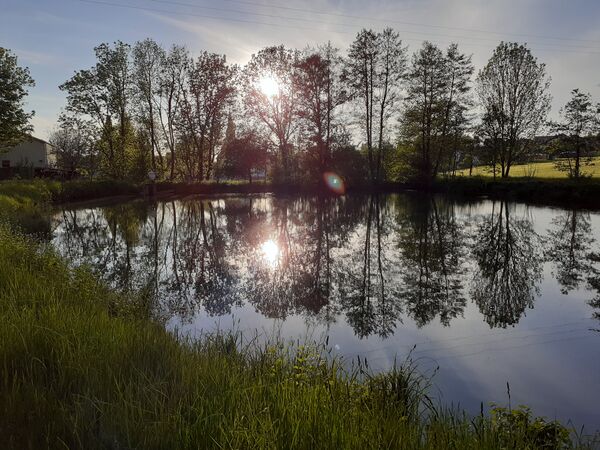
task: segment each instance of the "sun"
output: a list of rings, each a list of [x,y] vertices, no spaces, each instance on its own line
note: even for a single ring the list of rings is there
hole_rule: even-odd
[[[279,93],[280,87],[278,81],[272,76],[263,76],[259,81],[259,88],[266,97],[271,98],[275,96]]]

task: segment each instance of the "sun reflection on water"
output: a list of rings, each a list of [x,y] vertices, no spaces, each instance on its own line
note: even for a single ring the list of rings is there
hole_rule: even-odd
[[[264,261],[271,267],[275,267],[278,263],[280,255],[280,250],[277,244],[273,239],[266,240],[261,246],[261,250]]]

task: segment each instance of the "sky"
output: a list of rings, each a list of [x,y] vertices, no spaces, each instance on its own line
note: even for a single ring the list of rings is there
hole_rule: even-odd
[[[379,30],[391,25],[398,32],[412,54],[425,39],[444,47],[456,41],[462,51],[472,56],[477,71],[485,64],[500,40],[527,43],[537,58],[545,64],[552,79],[551,90],[553,101],[551,115],[554,119],[574,88],[591,93],[595,101],[600,101],[600,0],[307,0],[6,0],[0,0],[0,46],[11,49],[18,57],[20,64],[29,67],[36,84],[27,99],[27,107],[34,110],[34,135],[47,140],[65,103],[65,95],[57,87],[79,70],[91,67],[94,63],[93,47],[101,43],[119,40],[130,43],[149,37],[164,45],[183,44],[195,55],[203,50],[225,54],[231,63],[245,64],[253,53],[268,45],[281,44],[300,49],[330,41],[344,53],[359,30],[364,27]]]

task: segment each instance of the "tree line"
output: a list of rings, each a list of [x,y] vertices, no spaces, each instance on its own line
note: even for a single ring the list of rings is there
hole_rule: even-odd
[[[320,180],[324,172],[333,171],[352,183],[418,180],[427,184],[440,175],[455,174],[458,169],[486,164],[495,176],[508,177],[514,164],[525,161],[535,152],[556,153],[561,167],[574,177],[583,176],[582,169],[598,146],[599,108],[588,94],[575,89],[561,113],[559,122],[548,123],[550,78],[545,67],[525,44],[500,42],[485,66],[476,74],[471,58],[452,43],[445,49],[427,41],[411,55],[395,30],[387,28],[380,32],[362,29],[344,54],[330,43],[301,51],[280,45],[260,49],[244,67],[227,62],[226,56],[205,51],[194,57],[185,47],[175,45],[166,49],[150,38],[131,45],[120,41],[95,47],[96,63],[90,68],[78,71],[60,87],[68,100],[51,139],[58,150],[58,160],[63,168],[116,179],[144,180],[151,169],[160,180],[194,182],[239,178],[251,180],[259,173],[276,182],[294,183]],[[540,144],[539,133],[550,133],[557,138]]]

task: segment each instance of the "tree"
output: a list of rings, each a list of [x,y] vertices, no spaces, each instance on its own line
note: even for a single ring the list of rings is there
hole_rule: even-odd
[[[374,166],[373,143],[373,132],[374,120],[373,116],[374,104],[374,94],[376,81],[375,70],[378,55],[377,34],[371,30],[362,29],[357,35],[348,52],[348,56],[346,66],[344,72],[344,79],[347,84],[351,98],[357,100],[362,103],[362,108],[359,109],[365,137],[365,144],[367,149],[369,173],[372,182],[375,174]]]
[[[453,43],[448,48],[446,52],[446,94],[443,102],[444,106],[441,135],[441,143],[439,147],[434,171],[436,175],[440,170],[455,171],[461,146],[469,145],[469,140],[465,133],[470,124],[471,119],[468,112],[473,103],[470,94],[471,87],[470,85],[471,77],[474,71],[474,67],[471,61],[471,57],[459,52],[457,44]],[[447,162],[446,167],[441,167],[444,156]]]
[[[400,97],[400,85],[405,75],[407,64],[407,48],[403,46],[398,33],[394,32],[391,28],[386,28],[378,36],[379,53],[378,68],[378,92],[376,96],[379,116],[379,127],[377,151],[376,172],[376,181],[382,182],[382,166],[384,147],[387,141],[385,131],[388,121],[393,114],[397,102]]]
[[[222,139],[229,108],[234,98],[234,80],[237,75],[237,67],[227,65],[225,56],[207,52],[203,52],[189,68],[186,81],[186,86],[182,93],[181,117],[182,131],[186,138],[181,157],[186,176],[190,179],[203,180],[211,177],[217,149]]]
[[[250,133],[240,138],[233,138],[228,142],[223,151],[223,163],[221,169],[221,173],[225,176],[237,178],[247,178],[250,183],[252,183],[252,174],[253,170],[265,168],[267,159],[267,147],[266,143],[260,141],[259,137],[256,134]]]
[[[12,54],[10,50],[0,47],[0,149],[14,146],[21,142],[25,136],[33,130],[29,122],[35,112],[26,112],[24,109],[24,100],[28,93],[27,88],[35,85],[34,81],[31,77],[28,68],[23,68],[18,65],[17,57]]]
[[[173,46],[166,55],[161,68],[159,79],[160,85],[158,101],[159,101],[158,116],[162,138],[166,144],[169,155],[169,179],[173,180],[175,177],[177,138],[177,121],[180,117],[182,100],[182,92],[189,64],[190,58],[186,49],[180,46]]]
[[[335,118],[335,109],[345,101],[345,94],[339,82],[339,67],[342,59],[338,56],[338,50],[334,48],[329,43],[316,51],[312,51],[307,54],[297,63],[293,79],[298,96],[298,115],[307,125],[311,147],[315,151],[310,153],[320,175],[331,168],[331,162],[332,142],[334,138]]]
[[[138,119],[142,126],[147,129],[147,133],[150,140],[150,148],[152,167],[153,172],[157,172],[156,156],[158,155],[161,172],[164,168],[163,156],[160,149],[157,127],[157,113],[159,108],[158,104],[160,92],[160,78],[164,64],[165,66],[166,55],[164,49],[151,39],[136,42],[132,50],[133,58],[133,82],[135,87],[136,101],[136,105],[138,113]]]
[[[402,128],[404,139],[413,144],[414,158],[413,164],[417,177],[421,182],[430,183],[442,169],[442,164],[446,161],[446,170],[452,166],[450,162],[455,156],[458,141],[463,137],[468,120],[466,111],[470,105],[470,79],[473,69],[471,58],[459,52],[457,44],[451,44],[445,53],[431,42],[424,42],[423,47],[413,55],[411,68],[408,75],[408,85],[405,111],[402,121]]]
[[[267,47],[253,55],[244,70],[244,88],[243,103],[247,115],[266,128],[269,139],[273,139],[283,171],[283,179],[289,182],[291,161],[292,139],[298,127],[297,119],[297,95],[293,72],[298,59],[298,51],[288,49],[282,46]]]
[[[94,49],[97,62],[91,69],[78,71],[71,79],[62,84],[59,88],[67,93],[66,113],[88,121],[90,126],[96,130],[97,139],[104,142],[100,147],[102,154],[103,170],[109,177],[122,178],[126,176],[125,170],[126,150],[128,142],[129,127],[131,123],[129,111],[131,95],[131,79],[130,46],[117,40],[112,48],[109,44],[103,43]]]
[[[579,178],[583,175],[581,171],[582,164],[586,165],[591,163],[590,159],[584,159],[584,155],[585,151],[596,128],[596,112],[592,102],[591,94],[581,92],[575,88],[571,93],[572,97],[561,110],[561,122],[549,124],[554,131],[562,135],[562,143],[567,145],[568,151],[563,155],[565,158],[556,160],[556,165],[559,170],[567,172],[571,178]]]
[[[402,45],[399,35],[388,27],[383,32],[379,33],[364,29],[359,32],[348,52],[347,62],[344,71],[344,79],[346,83],[351,97],[361,103],[360,118],[366,140],[366,146],[369,163],[370,178],[372,182],[380,182],[382,171],[382,157],[385,138],[385,130],[388,122],[393,112],[393,108],[399,96],[400,83],[406,71],[406,50]]]
[[[56,164],[58,168],[74,172],[82,169],[86,170],[92,176],[96,170],[97,160],[95,152],[95,144],[92,133],[87,122],[75,117],[63,116],[59,117],[59,127],[53,131],[49,139],[55,150]]]
[[[546,73],[546,65],[538,62],[526,45],[501,42],[486,65],[479,73],[477,79],[477,91],[483,112],[481,131],[496,149],[497,161],[501,166],[501,177],[508,177],[513,163],[527,154],[528,149],[527,140],[531,141],[544,123],[550,107],[551,98],[548,92],[550,80]]]

